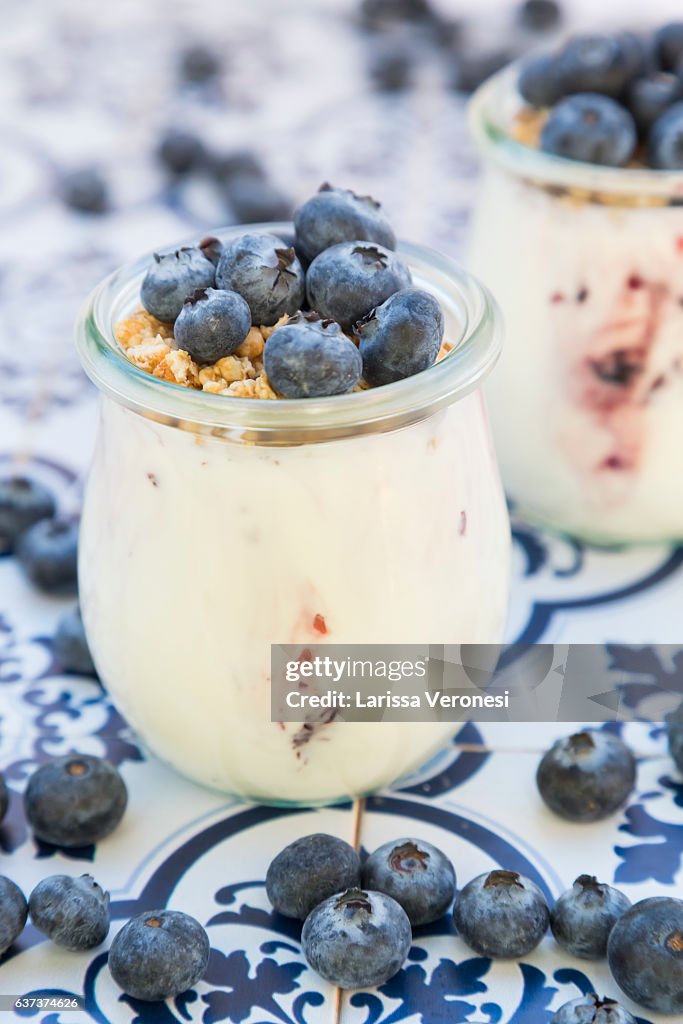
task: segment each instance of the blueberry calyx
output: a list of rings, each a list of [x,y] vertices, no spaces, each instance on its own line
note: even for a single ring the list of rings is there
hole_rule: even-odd
[[[371,206],[375,209],[380,209],[381,204],[370,195],[362,195],[350,189],[346,189],[345,192],[350,195],[356,200],[367,204]],[[320,193],[337,191],[337,189],[328,182],[323,182],[317,191]]]
[[[587,732],[579,732],[569,737],[567,743],[568,751],[577,758],[587,755],[593,751],[596,745],[592,736]]]
[[[605,885],[599,882],[595,876],[594,876],[584,874],[577,877],[574,884],[580,886],[583,891],[594,891],[602,897],[606,894],[606,889]]]
[[[296,250],[292,247],[286,248],[275,248],[274,252],[277,258],[277,273],[274,285],[275,288],[279,283],[281,275],[286,275],[291,278],[296,278],[296,273],[290,269],[296,258]]]
[[[199,242],[198,247],[206,259],[215,264],[219,261],[222,251],[222,244],[219,239],[214,236],[207,236]]]
[[[323,317],[314,310],[306,311],[300,310],[289,316],[287,321],[287,325],[306,323],[316,323],[324,330],[334,326],[338,326],[336,322],[332,319]]]
[[[524,889],[519,873],[512,871],[501,869],[496,869],[489,873],[484,883],[484,888],[498,887],[499,886],[509,888],[516,887]]]
[[[414,842],[407,842],[399,846],[395,847],[391,852],[388,858],[389,865],[392,869],[402,873],[412,873],[417,870],[426,871],[429,858],[429,853],[422,851]]]
[[[664,941],[664,945],[669,952],[678,957],[683,956],[683,931],[677,930],[668,935]]]
[[[374,265],[385,269],[388,265],[388,259],[387,254],[375,246],[359,245],[352,250],[353,254],[360,255],[364,263],[369,266]]]
[[[71,776],[79,777],[88,774],[89,770],[89,766],[81,760],[75,760],[70,762],[66,766],[66,772]]]
[[[340,910],[361,910],[369,914],[372,914],[372,906],[367,893],[357,888],[353,888],[347,890],[338,897],[335,903],[335,909]]]

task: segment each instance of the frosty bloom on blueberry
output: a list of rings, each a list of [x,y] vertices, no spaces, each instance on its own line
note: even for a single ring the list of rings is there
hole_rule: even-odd
[[[435,361],[441,346],[444,330],[444,318],[440,305],[432,295],[417,288],[408,288],[397,292],[356,325],[355,333],[359,339],[360,352],[362,357],[364,378],[370,385],[382,385],[411,376],[431,366]]]
[[[110,922],[109,907],[109,896],[90,875],[86,874],[76,878],[65,875],[54,875],[40,881],[30,895],[28,907],[33,924],[56,944],[73,951],[91,949],[101,944],[108,934]]]
[[[683,900],[667,897],[652,897],[638,902],[621,916],[610,933],[607,950],[609,966],[615,980],[624,993],[640,1005],[663,1014],[683,1014]]]
[[[636,776],[636,762],[631,751],[619,737],[603,731],[585,731],[557,741],[541,760],[537,772],[537,783],[540,794],[549,808],[562,817],[577,822],[593,822],[609,816],[623,804],[634,787]]]
[[[195,985],[205,972],[209,960],[210,945],[207,933],[198,921],[186,913],[169,910],[152,910],[130,920],[115,936],[109,954],[109,969],[114,980],[126,994],[145,1001],[159,1001],[175,997]]]
[[[566,1003],[558,1009],[551,1019],[550,1024],[636,1024],[636,1020],[629,1011],[616,1001],[606,997],[601,999],[594,993],[590,993],[585,996],[581,996]]]
[[[480,875],[467,884],[457,895],[453,913],[456,930],[463,940],[479,955],[492,958],[518,958],[527,954],[539,944],[548,929],[549,911],[541,890],[529,879],[513,871],[496,870]]]
[[[324,250],[336,244],[347,241],[366,241],[376,243],[392,250],[397,246],[393,229],[381,211],[381,205],[369,196],[360,196],[350,190],[334,188],[328,184],[323,184],[318,193],[297,209],[294,215],[297,246],[309,262]]]
[[[271,384],[277,392],[288,398],[318,397],[345,393],[357,385],[361,377],[362,367],[361,355],[352,341],[344,335],[338,324],[333,321],[321,319],[317,314],[298,314],[273,332],[264,350],[264,368]]]
[[[406,912],[412,926],[427,924],[443,916],[452,902],[455,892],[455,872],[452,864],[443,852],[431,844],[413,839],[407,838],[383,844],[369,856],[363,865],[362,883],[365,888],[382,892],[396,900]]]
[[[358,887],[360,883],[360,862],[358,854],[351,845],[336,837],[322,833],[316,833],[296,840],[283,849],[270,864],[266,877],[266,893],[275,910],[287,916],[304,920],[316,905],[333,895],[346,889]]]
[[[612,928],[621,915],[631,906],[630,900],[618,890],[604,883],[599,883],[594,876],[581,875],[575,881],[572,887],[560,896],[550,911],[550,922],[552,933],[557,942],[572,955],[585,959],[603,959],[606,955],[608,938]]]
[[[20,935],[26,923],[28,912],[28,905],[23,893],[13,881],[5,876],[0,876],[0,955],[4,954]]]
[[[50,490],[37,481],[21,475],[0,478],[0,554],[12,550],[21,534],[41,520],[50,518],[55,515],[56,506],[54,497]]]
[[[391,251],[381,246],[369,243],[343,242],[325,250],[313,260],[307,273],[306,282],[308,301],[312,308],[325,317],[337,321],[344,329],[348,329],[396,292],[411,285],[411,275],[406,265]]]
[[[118,770],[106,761],[92,755],[70,754],[53,760],[41,766],[31,775],[24,796],[24,802],[26,817],[36,836],[47,842],[66,847],[81,846],[97,842],[109,835],[121,820],[127,803],[127,790]]]
[[[246,301],[237,292],[221,289],[207,288],[196,292],[185,301],[174,325],[174,336],[180,347],[186,351],[200,364],[212,363],[233,353],[245,339],[251,327],[251,313]]]
[[[283,240],[274,235],[265,233],[244,235],[225,244],[216,272],[216,282],[221,288],[238,292],[246,301],[250,309],[253,323],[268,326],[274,324],[282,315],[295,313],[301,306],[304,296],[304,272],[293,248],[287,246]]]
[[[141,301],[146,310],[160,321],[172,323],[181,311],[184,301],[198,289],[212,287],[215,282],[215,267],[199,248],[186,247],[166,254],[155,254],[153,264],[148,271],[141,285]]]

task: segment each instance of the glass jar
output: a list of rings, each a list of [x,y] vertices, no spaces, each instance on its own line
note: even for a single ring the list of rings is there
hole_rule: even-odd
[[[515,87],[519,68],[515,64],[487,82],[471,101],[471,127],[484,159],[484,173],[471,238],[469,264],[491,289],[503,311],[507,339],[503,358],[489,385],[492,423],[505,486],[521,514],[590,540],[607,543],[677,540],[683,537],[683,200],[683,173],[600,167],[557,158],[513,139],[509,129],[522,103]]]
[[[444,309],[452,351],[426,372],[383,388],[323,399],[270,401],[213,395],[167,383],[137,369],[116,346],[113,325],[136,309],[147,258],[122,269],[98,286],[77,330],[83,368],[102,392],[99,432],[85,499],[81,529],[80,592],[85,627],[99,674],[118,707],[151,750],[191,779],[239,796],[269,803],[329,803],[377,790],[423,762],[452,736],[455,726],[442,723],[329,723],[303,744],[300,724],[270,721],[270,649],[272,643],[500,643],[508,594],[509,525],[480,385],[498,357],[501,341],[498,314],[488,293],[443,256],[409,244],[401,247],[417,283],[435,294]]]

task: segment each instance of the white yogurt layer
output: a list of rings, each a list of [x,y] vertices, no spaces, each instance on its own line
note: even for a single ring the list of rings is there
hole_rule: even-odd
[[[683,537],[683,208],[672,206],[633,207],[602,205],[554,195],[491,164],[485,174],[471,241],[470,267],[489,286],[502,308],[507,330],[502,359],[487,384],[494,434],[506,488],[524,512],[572,532],[600,540],[643,541]]]
[[[313,620],[324,617],[327,641],[338,643],[498,643],[502,637],[508,587],[509,529],[481,393],[475,393],[401,430],[296,447],[262,447],[196,434],[149,420],[103,397],[99,441],[87,489],[81,532],[80,591],[85,624],[100,675],[122,712],[152,750],[186,775],[213,787],[264,801],[329,801],[378,789],[421,763],[454,733],[453,723],[329,723],[301,744],[301,724],[270,722],[270,643],[308,644],[322,640]]]

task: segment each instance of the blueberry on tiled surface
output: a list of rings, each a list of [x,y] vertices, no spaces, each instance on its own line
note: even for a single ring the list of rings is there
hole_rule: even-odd
[[[76,877],[61,875],[49,876],[38,883],[31,893],[28,904],[30,917],[35,927],[58,945],[73,951],[91,949],[101,944],[108,934],[110,923],[109,896],[89,874]]]
[[[94,214],[101,214],[106,212],[110,205],[109,190],[107,183],[100,171],[93,168],[84,168],[65,173],[60,180],[59,190],[64,203],[69,207],[80,212]]]
[[[316,905],[333,895],[360,884],[360,864],[359,855],[350,844],[336,837],[323,833],[315,833],[295,840],[281,851],[270,864],[266,876],[266,892],[274,909],[286,916],[304,920]]]
[[[186,299],[199,289],[213,287],[215,283],[215,267],[198,247],[186,247],[167,253],[154,255],[153,261],[142,282],[140,295],[142,303],[146,310],[161,321],[171,323],[176,319]]]
[[[204,43],[195,43],[189,45],[181,52],[179,60],[179,70],[181,78],[187,83],[196,84],[204,83],[215,78],[221,73],[222,63],[216,51]]]
[[[307,295],[310,306],[323,317],[337,321],[344,329],[348,329],[396,292],[411,285],[410,272],[402,260],[391,251],[378,244],[351,241],[336,244],[320,253],[311,263],[306,276]]]
[[[387,249],[395,250],[396,236],[379,203],[370,196],[359,195],[349,189],[336,188],[325,182],[316,194],[299,207],[294,214],[297,246],[310,261],[323,251],[341,242],[366,241],[376,243]]]
[[[273,325],[282,315],[295,313],[303,302],[305,287],[304,271],[293,248],[289,248],[280,238],[269,233],[241,235],[226,242],[216,272],[216,282],[220,288],[237,291],[246,301],[250,307],[253,323],[257,325]]]
[[[550,1024],[637,1024],[636,1020],[629,1011],[616,1001],[608,997],[600,998],[594,993],[590,993],[567,1002],[557,1010],[551,1019]]]
[[[226,183],[232,179],[244,176],[266,178],[267,174],[262,160],[256,153],[249,149],[236,149],[228,152],[211,155],[209,166],[210,172],[219,183]]]
[[[540,943],[548,928],[549,911],[541,890],[529,879],[516,872],[504,870],[496,870],[477,876],[457,894],[453,914],[456,929],[461,938],[479,955],[492,958],[518,958],[527,954]]]
[[[96,676],[96,671],[85,633],[80,606],[76,607],[63,615],[59,622],[53,644],[54,653],[59,665],[64,671],[83,675]]]
[[[0,479],[0,554],[13,550],[15,544],[20,534],[40,520],[53,517],[57,506],[52,492],[39,482],[18,473]]]
[[[206,931],[196,919],[185,913],[171,910],[151,910],[131,919],[115,936],[110,949],[108,963],[110,972],[117,985],[130,996],[147,1001],[158,1001],[175,997],[195,985],[202,977],[208,964],[210,945]]]
[[[336,322],[321,319],[317,314],[298,314],[273,332],[264,349],[264,369],[273,388],[286,398],[308,398],[328,396],[346,393],[358,384],[362,371],[362,360],[357,347],[342,331]]]
[[[554,0],[523,0],[518,9],[518,19],[522,27],[532,31],[546,31],[556,28],[562,20],[562,11],[559,3]]]
[[[549,808],[562,817],[577,822],[591,822],[603,819],[620,808],[634,788],[636,777],[636,763],[632,752],[619,737],[604,731],[585,731],[556,741],[540,762],[537,773],[537,783],[540,794]]]
[[[438,848],[422,840],[403,838],[382,845],[365,860],[362,870],[362,888],[382,892],[396,900],[404,909],[413,927],[429,923],[438,919],[444,915],[453,901],[456,881],[454,868],[449,858]]]
[[[124,782],[116,768],[106,761],[92,755],[74,753],[54,759],[42,765],[30,776],[24,796],[24,804],[27,820],[37,838],[57,846],[70,847],[83,846],[100,841],[112,832],[120,822],[127,804],[127,792]]]
[[[53,518],[41,520],[22,533],[16,544],[16,556],[23,570],[34,585],[47,593],[59,595],[75,594],[77,590],[77,568],[79,523],[71,518]]]
[[[672,105],[683,98],[683,80],[676,75],[663,72],[659,72],[636,79],[629,88],[627,98],[627,105],[641,134],[645,136],[651,127],[665,112]]]
[[[211,364],[224,357],[233,354],[246,337],[251,327],[251,313],[246,301],[236,291],[208,288],[197,292],[185,302],[174,324],[174,338],[180,348],[186,351],[200,364]]]
[[[560,896],[550,911],[550,922],[552,933],[559,945],[572,955],[585,959],[603,959],[606,955],[608,937],[615,922],[631,905],[631,901],[619,890],[599,881],[594,876],[580,875],[570,888]]]
[[[683,1014],[683,900],[669,897],[654,897],[640,901],[622,915],[613,928],[608,941],[608,963],[614,979],[625,994],[637,1004],[663,1014]]]
[[[394,25],[404,23],[412,24],[431,21],[436,18],[436,14],[429,0],[361,0],[359,11],[360,20],[364,27],[374,30],[382,30]]]
[[[24,929],[28,914],[28,904],[22,891],[13,881],[5,876],[0,875],[0,957],[14,943]]]
[[[637,139],[635,123],[627,110],[609,97],[593,93],[584,93],[565,97],[552,109],[542,130],[540,144],[542,149],[551,154],[573,160],[616,167],[625,165],[631,158],[635,150]]]
[[[382,893],[351,888],[318,904],[306,918],[302,932],[302,951],[309,965],[326,980],[337,987],[352,989],[381,985],[394,975],[404,963],[412,942],[412,931],[407,915],[396,901]]]
[[[409,288],[397,292],[356,325],[355,332],[360,342],[360,351],[363,363],[363,376],[368,383],[375,386],[391,383],[425,370],[434,363],[442,342],[444,331],[444,317],[438,301],[429,293],[417,288]]]
[[[171,126],[163,135],[158,146],[157,155],[162,165],[173,175],[181,176],[196,171],[204,165],[206,158],[206,152],[203,142],[196,133],[186,129]]]
[[[677,102],[655,121],[651,128],[648,141],[648,154],[650,166],[660,170],[678,170],[683,169],[683,102]]]
[[[368,60],[368,71],[371,83],[379,91],[391,93],[409,89],[413,83],[416,59],[415,43],[401,33],[391,33],[385,37],[381,37],[373,47]]]

